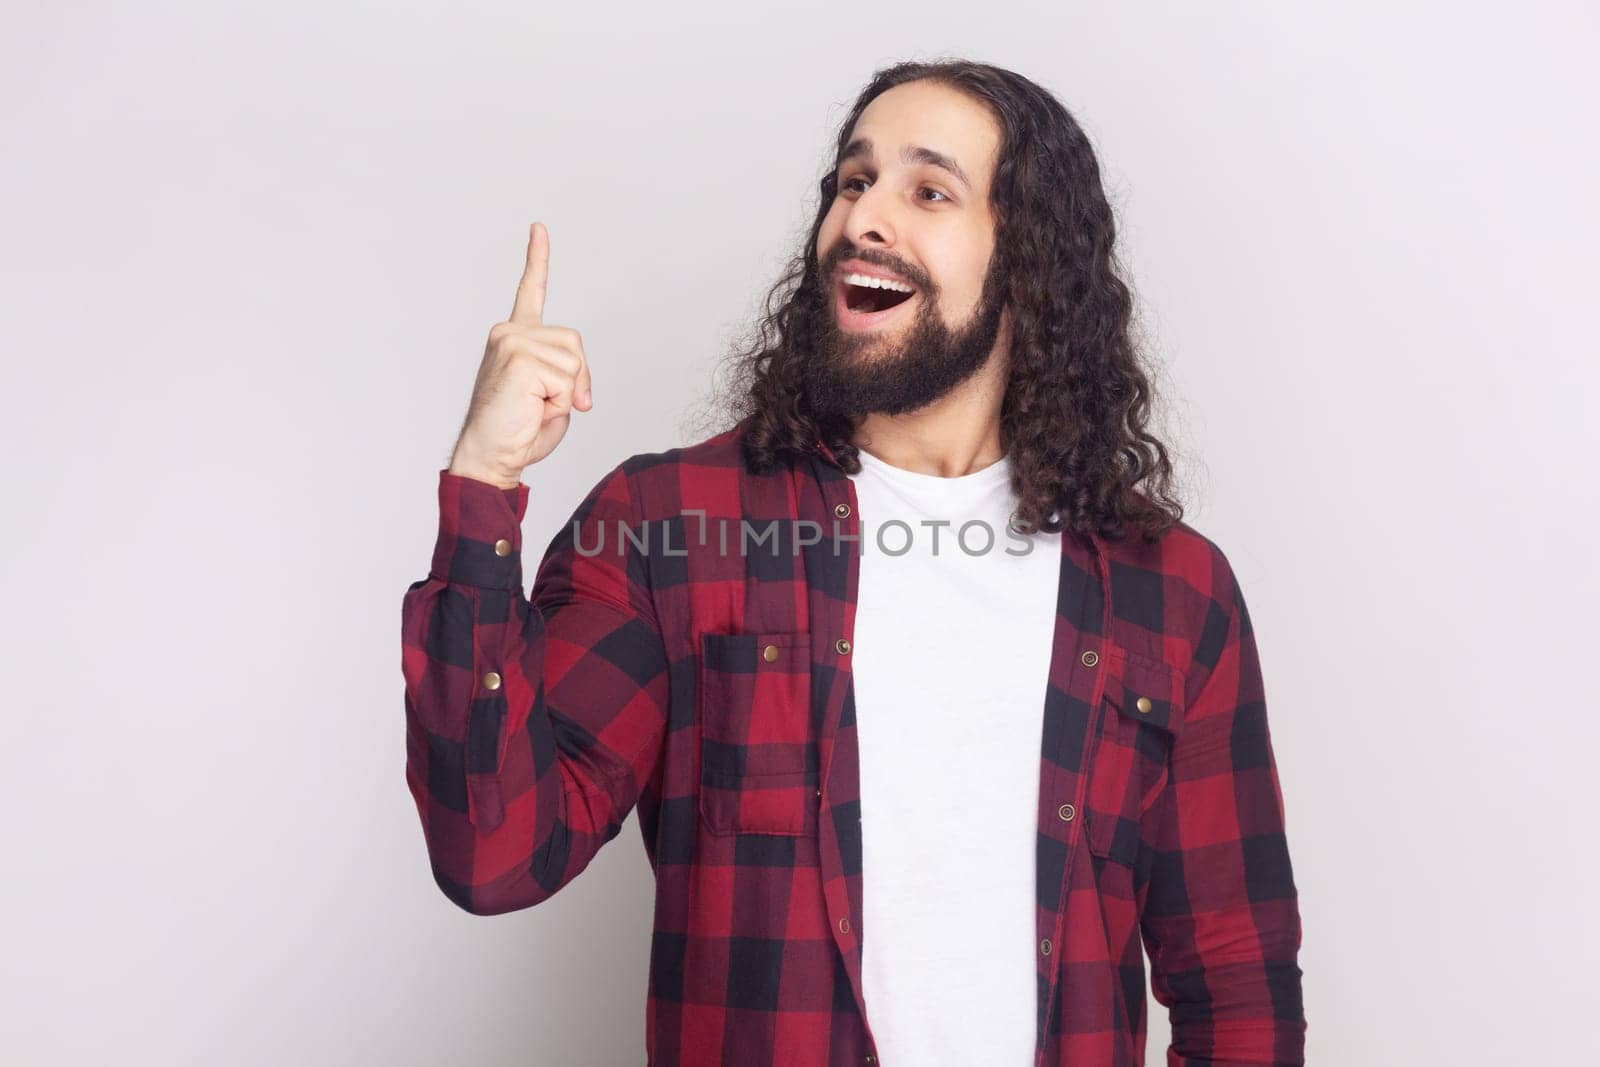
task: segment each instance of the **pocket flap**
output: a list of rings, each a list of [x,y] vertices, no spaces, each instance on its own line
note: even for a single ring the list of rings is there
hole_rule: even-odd
[[[708,670],[733,674],[765,672],[790,673],[803,671],[809,674],[810,660],[810,632],[781,632],[777,633],[702,633],[701,639],[704,662]]]
[[[1113,653],[1121,668],[1114,677],[1107,679],[1105,699],[1122,715],[1131,720],[1156,727],[1176,737],[1181,733],[1184,713],[1184,675],[1178,668],[1159,660],[1116,648]]]

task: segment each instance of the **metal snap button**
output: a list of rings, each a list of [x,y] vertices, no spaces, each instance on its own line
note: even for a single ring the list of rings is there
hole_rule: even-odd
[[[1151,701],[1148,697],[1140,696],[1136,702],[1136,709],[1142,714],[1151,712],[1153,706]]]
[[[1075,815],[1075,806],[1069,802],[1061,805],[1058,809],[1058,815],[1061,820],[1066,821],[1071,821]]]
[[[846,503],[841,503],[835,506],[834,512],[836,516],[841,518],[848,517],[851,511],[850,505]]]
[[[848,917],[842,917],[839,921],[839,927],[841,932],[848,933],[849,931],[849,922]]]
[[[485,688],[491,690],[496,690],[500,688],[502,679],[498,672],[490,671],[483,675],[482,683]]]
[[[851,650],[851,644],[847,639],[841,638],[836,641],[836,650],[841,654],[848,654]]]
[[[1081,660],[1084,666],[1091,667],[1095,666],[1099,660],[1099,654],[1093,650],[1087,650],[1082,655]]]
[[[776,644],[769,644],[764,647],[762,654],[765,661],[770,663],[777,661],[779,654]]]
[[[510,555],[512,550],[512,545],[510,541],[506,539],[498,539],[494,545],[494,550],[498,556],[503,557]]]
[[[1048,938],[1041,941],[1041,950],[1044,955],[1048,956],[1051,952],[1052,948],[1050,940]]]

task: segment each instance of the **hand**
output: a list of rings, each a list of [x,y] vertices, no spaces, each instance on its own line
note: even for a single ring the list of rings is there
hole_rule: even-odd
[[[451,461],[449,471],[514,489],[526,467],[548,456],[565,435],[573,408],[585,412],[592,408],[591,380],[579,331],[569,328],[542,324],[548,277],[549,239],[546,227],[538,221],[531,225],[526,262],[509,319],[491,327],[469,407]]]

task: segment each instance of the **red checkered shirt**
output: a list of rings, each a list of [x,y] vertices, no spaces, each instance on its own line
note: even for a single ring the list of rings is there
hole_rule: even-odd
[[[826,446],[774,473],[756,476],[743,465],[737,427],[689,447],[631,456],[605,474],[546,549],[529,597],[523,596],[521,526],[530,493],[439,472],[437,540],[428,577],[408,586],[402,612],[408,786],[417,806],[434,880],[450,901],[478,916],[534,906],[569,885],[634,810],[657,887],[645,1019],[646,1062],[657,1067],[879,1065],[861,982],[863,864],[856,719],[851,674],[861,526],[852,482]],[[1304,1063],[1299,916],[1253,628],[1235,574],[1217,545],[1182,523],[1152,546],[1064,535],[1047,693],[1040,709],[1040,780],[1035,856],[1036,1067],[1142,1065],[1146,1033],[1144,951],[1149,951],[1153,994],[1172,1016],[1169,1067]],[[982,780],[946,783],[981,795]]]

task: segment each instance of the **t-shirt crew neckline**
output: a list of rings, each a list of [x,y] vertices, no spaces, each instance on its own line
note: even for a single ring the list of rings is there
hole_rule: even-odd
[[[1004,455],[998,460],[978,470],[959,476],[941,476],[908,470],[888,463],[857,446],[857,454],[862,466],[885,478],[910,488],[923,490],[936,489],[963,491],[970,489],[979,490],[1009,482],[1010,468],[1009,455]]]

